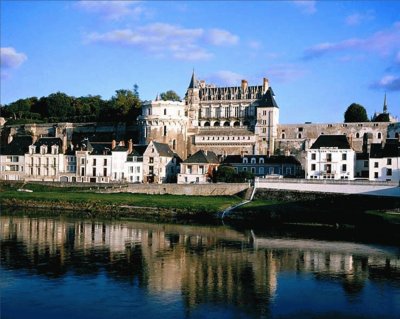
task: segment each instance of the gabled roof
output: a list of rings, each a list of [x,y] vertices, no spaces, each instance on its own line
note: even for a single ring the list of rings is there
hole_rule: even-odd
[[[219,164],[219,161],[217,156],[214,152],[210,151],[204,152],[206,151],[200,150],[188,158],[184,161],[181,163],[188,163],[208,164],[206,163],[213,164]]]
[[[0,150],[1,155],[23,155],[28,152],[30,144],[31,146],[33,141],[32,136],[26,135],[23,136],[15,136],[11,142],[3,147],[2,146],[1,152]]]
[[[254,158],[256,159],[256,163],[259,164],[259,159],[262,158],[264,159],[264,164],[289,164],[300,165],[300,162],[293,156],[285,156],[281,155],[277,156],[257,155],[243,155],[245,156],[237,155],[229,155],[224,159],[223,163],[226,164],[244,164],[242,159],[247,158],[248,162],[249,163],[245,163],[246,165],[251,164],[251,159]]]
[[[383,148],[381,144],[375,143],[371,144],[370,154],[370,158],[379,158],[396,157],[400,157],[400,142],[395,139],[387,139],[385,144]]]
[[[330,148],[336,147],[339,149],[351,149],[350,145],[346,136],[344,135],[320,135],[311,147],[311,149],[317,149],[327,147],[332,147]]]
[[[111,154],[111,150],[112,144],[110,143],[94,143],[89,142],[88,144],[89,144],[87,149],[90,153],[90,155],[109,155]]]
[[[148,145],[133,145],[133,149],[131,153],[128,155],[133,156],[143,156],[144,153]]]
[[[279,108],[276,102],[274,97],[275,95],[271,87],[269,87],[267,91],[262,97],[259,102],[259,107],[274,107]]]
[[[190,83],[188,88],[190,89],[197,88],[198,88],[198,82],[195,76],[195,75],[194,71],[193,71]]]
[[[55,145],[59,147],[59,151],[61,154],[62,148],[62,143],[63,145],[61,138],[51,137],[42,137],[37,140],[35,144],[34,142],[34,146],[36,146],[36,152],[39,152],[41,146],[46,146],[47,148],[47,152],[50,153],[51,153],[51,147]]]
[[[159,155],[159,156],[172,157],[174,156],[174,153],[167,144],[155,142],[153,140],[153,144]]]

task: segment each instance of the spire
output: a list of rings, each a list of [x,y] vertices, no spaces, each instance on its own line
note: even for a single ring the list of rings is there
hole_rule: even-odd
[[[195,76],[194,69],[193,70],[193,71],[190,83],[188,88],[190,89],[197,88],[198,88],[198,82]]]
[[[157,95],[155,101],[160,101],[161,99],[159,94],[157,92]]]
[[[387,104],[386,97],[386,93],[385,91],[384,102],[383,109],[383,113],[385,113],[386,115],[387,111]]]

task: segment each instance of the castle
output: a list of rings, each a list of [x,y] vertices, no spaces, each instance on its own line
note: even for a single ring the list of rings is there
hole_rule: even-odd
[[[140,129],[140,140],[141,144],[147,144],[152,140],[168,144],[180,157],[184,159],[200,150],[209,150],[220,156],[237,155],[271,155],[275,154],[284,155],[294,154],[304,166],[306,157],[306,151],[320,135],[346,135],[353,149],[357,152],[368,151],[368,145],[385,142],[387,138],[399,138],[400,126],[398,122],[372,122],[315,124],[307,122],[302,124],[279,124],[279,108],[275,100],[273,91],[269,84],[268,79],[264,78],[261,86],[249,86],[247,80],[242,80],[241,86],[233,87],[217,87],[198,80],[193,72],[185,97],[184,102],[162,101],[158,97],[153,101],[147,101],[143,103],[142,114],[138,119],[138,125]],[[383,110],[387,114],[386,94]]]

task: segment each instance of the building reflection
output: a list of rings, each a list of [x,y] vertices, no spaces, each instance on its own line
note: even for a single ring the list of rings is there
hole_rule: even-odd
[[[400,260],[398,256],[370,251],[354,254],[348,249],[344,251],[320,247],[316,249],[311,245],[299,245],[295,247],[281,241],[270,242],[264,241],[254,242],[251,237],[225,227],[196,227],[129,222],[96,222],[55,219],[1,216],[1,261],[3,267],[25,270],[51,277],[63,277],[68,273],[78,276],[94,276],[102,272],[115,280],[145,288],[151,293],[179,292],[189,312],[200,304],[207,303],[218,305],[237,307],[247,312],[252,311],[259,315],[265,315],[268,311],[268,305],[277,293],[279,282],[279,274],[285,272],[312,273],[317,280],[339,281],[348,296],[356,295],[362,290],[367,279],[379,281],[387,276],[400,278]]]

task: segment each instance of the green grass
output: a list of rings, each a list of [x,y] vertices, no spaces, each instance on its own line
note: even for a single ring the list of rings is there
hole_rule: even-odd
[[[67,202],[77,204],[82,203],[86,204],[107,205],[115,205],[117,206],[124,205],[144,207],[152,207],[172,209],[183,209],[206,212],[217,212],[242,201],[238,196],[215,196],[211,197],[199,196],[171,195],[153,195],[125,193],[112,193],[106,194],[96,193],[88,189],[48,187],[34,184],[28,184],[23,187],[34,191],[31,193],[17,191],[18,187],[14,187],[2,186],[0,196],[0,202],[13,199],[26,201],[62,203]]]
[[[275,200],[255,200],[237,208],[236,210],[239,211],[252,210],[256,211],[257,210],[262,210],[263,207],[282,203],[281,201]]]
[[[366,211],[366,214],[372,216],[380,217],[383,221],[388,222],[394,224],[400,224],[400,211]]]

